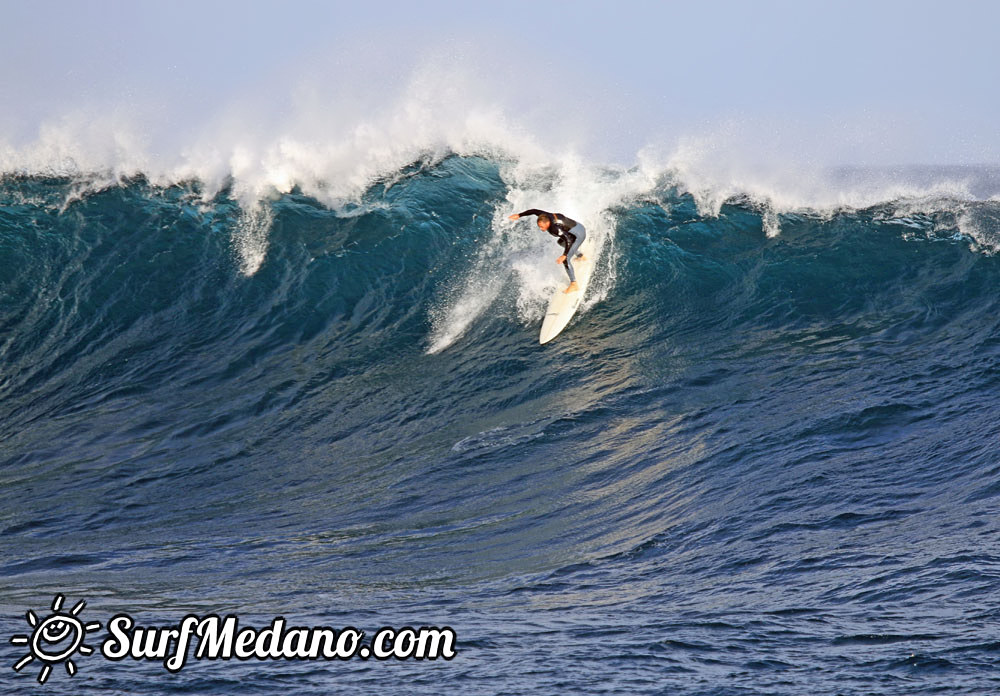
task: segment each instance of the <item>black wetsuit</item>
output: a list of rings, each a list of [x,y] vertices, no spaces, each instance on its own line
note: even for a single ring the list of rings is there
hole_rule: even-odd
[[[529,215],[547,215],[552,221],[547,231],[551,235],[558,238],[558,242],[568,254],[571,246],[576,241],[577,237],[569,231],[578,224],[577,222],[561,214],[555,214],[536,209],[530,209],[518,214],[520,218]]]
[[[558,243],[563,247],[565,254],[564,266],[571,281],[576,282],[575,274],[572,263],[576,253],[586,237],[586,231],[583,225],[559,213],[550,213],[536,209],[530,209],[518,214],[519,218],[528,215],[547,215],[551,221],[547,232],[558,239]],[[577,229],[576,233],[569,230]]]

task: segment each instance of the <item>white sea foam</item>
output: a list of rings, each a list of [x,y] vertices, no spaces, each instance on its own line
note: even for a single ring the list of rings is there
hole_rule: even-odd
[[[268,236],[273,220],[272,208],[263,202],[258,201],[243,207],[232,235],[233,246],[238,257],[238,262],[241,273],[247,277],[254,275],[263,263],[265,259],[268,246]]]

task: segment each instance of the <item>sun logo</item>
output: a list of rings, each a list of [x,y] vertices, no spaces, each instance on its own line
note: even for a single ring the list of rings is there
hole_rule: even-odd
[[[10,643],[16,645],[28,645],[29,652],[20,659],[13,667],[14,671],[19,671],[33,660],[38,659],[43,665],[38,676],[38,682],[43,685],[49,677],[53,665],[64,661],[68,675],[73,676],[76,672],[76,666],[71,658],[76,651],[85,656],[93,653],[93,648],[83,643],[87,632],[100,629],[100,622],[94,622],[84,625],[78,616],[87,603],[82,599],[72,609],[67,612],[61,610],[64,598],[62,594],[56,594],[51,605],[52,614],[40,621],[34,612],[29,609],[26,613],[26,621],[34,628],[30,636],[21,634],[11,637]]]

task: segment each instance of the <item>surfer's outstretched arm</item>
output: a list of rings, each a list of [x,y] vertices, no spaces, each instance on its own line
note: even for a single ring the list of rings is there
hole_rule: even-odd
[[[547,215],[551,219],[555,218],[552,214],[542,210],[536,209],[530,209],[520,213],[509,216],[509,219],[513,220],[517,220],[521,217],[528,215]]]

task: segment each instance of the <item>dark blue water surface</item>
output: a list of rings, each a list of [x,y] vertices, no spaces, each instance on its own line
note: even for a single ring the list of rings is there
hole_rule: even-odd
[[[243,212],[226,191],[204,202],[196,184],[161,189],[139,180],[73,197],[75,181],[34,177],[3,179],[0,192],[0,692],[19,694],[326,694],[368,690],[404,694],[991,694],[1000,691],[1000,263],[983,242],[1000,236],[1000,203],[944,202],[919,214],[901,215],[894,204],[821,216],[804,211],[779,215],[780,235],[770,236],[755,204],[732,198],[715,218],[700,215],[691,197],[666,182],[657,195],[613,208],[615,280],[609,293],[545,347],[513,307],[507,290],[446,350],[428,353],[432,313],[486,239],[507,191],[497,163],[453,156],[374,186],[354,209],[332,210],[295,191],[271,202],[266,256],[255,274],[241,273],[233,236]],[[59,665],[40,687],[37,662],[16,673],[10,668],[26,650],[6,639],[29,630],[24,611],[45,615],[56,592],[88,603],[83,618],[102,622],[127,611],[142,625],[173,625],[186,614],[232,613],[260,627],[279,614],[302,626],[453,626],[459,654],[452,661],[196,662],[171,675],[158,663],[78,655],[74,678]]]

